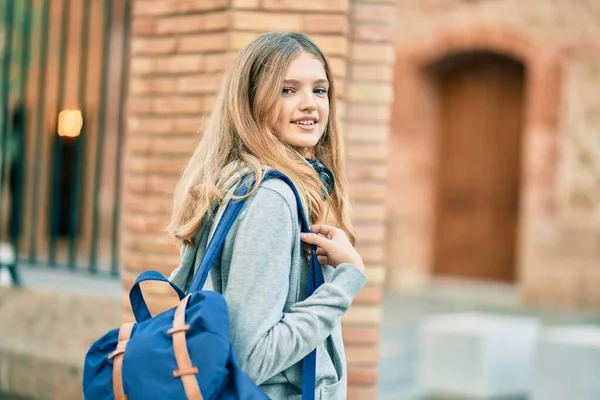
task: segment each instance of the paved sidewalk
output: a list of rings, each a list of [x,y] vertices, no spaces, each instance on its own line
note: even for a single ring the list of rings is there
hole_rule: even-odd
[[[420,322],[425,316],[433,314],[472,311],[484,311],[505,314],[533,316],[539,317],[543,324],[548,325],[586,322],[600,324],[600,314],[587,313],[574,311],[531,307],[520,304],[513,288],[501,285],[473,285],[454,283],[444,283],[423,291],[413,292],[393,292],[386,295],[384,302],[384,317],[381,332],[381,352],[379,394],[381,400],[426,400],[418,394],[415,372],[418,352],[417,339],[417,330]]]

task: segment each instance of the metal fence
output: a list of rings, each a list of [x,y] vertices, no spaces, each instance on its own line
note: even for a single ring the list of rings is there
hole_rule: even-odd
[[[11,271],[13,280],[19,282],[18,266],[58,268],[117,276],[119,269],[119,227],[124,97],[126,89],[131,0],[0,0],[0,127],[1,139],[0,190],[0,263]]]

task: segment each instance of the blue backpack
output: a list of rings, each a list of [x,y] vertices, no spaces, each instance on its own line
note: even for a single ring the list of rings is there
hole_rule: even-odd
[[[202,290],[210,269],[223,246],[226,235],[243,206],[245,200],[230,200],[205,252],[199,267],[186,294],[157,271],[147,271],[139,275],[130,291],[129,296],[136,322],[123,325],[119,328],[111,330],[93,344],[86,354],[83,375],[83,395],[86,400],[100,400],[205,399],[224,400],[237,399],[244,400],[268,398],[240,368],[230,342],[228,312],[224,297],[219,293]],[[152,317],[145,302],[140,286],[142,281],[158,281],[168,283],[177,293],[181,301],[178,306]],[[315,399],[316,348],[303,359],[302,400]],[[322,269],[312,248],[307,296],[311,295],[324,281]],[[309,232],[307,220],[298,192],[289,178],[275,170],[265,173],[265,179],[275,177],[282,179],[290,186],[296,197],[302,232]],[[246,195],[252,185],[246,179],[235,192],[236,197]]]

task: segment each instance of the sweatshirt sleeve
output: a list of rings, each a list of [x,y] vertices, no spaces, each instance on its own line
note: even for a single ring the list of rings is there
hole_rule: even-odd
[[[241,367],[258,385],[299,361],[326,339],[340,322],[342,316],[348,309],[353,299],[364,284],[366,279],[363,273],[353,265],[343,263],[337,267],[328,281],[321,286],[308,298],[284,309],[289,291],[292,256],[293,249],[299,239],[296,212],[282,194],[275,190],[265,187],[260,187],[242,215],[234,238],[227,285],[223,293],[227,301],[230,315],[231,338]]]

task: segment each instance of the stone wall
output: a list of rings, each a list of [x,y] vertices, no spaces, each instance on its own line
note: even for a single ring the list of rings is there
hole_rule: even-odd
[[[521,2],[512,0],[480,1],[439,0],[419,1],[399,2],[396,36],[398,59],[396,66],[394,118],[390,146],[395,155],[390,158],[389,207],[389,256],[395,263],[389,265],[390,286],[421,284],[429,278],[432,267],[432,233],[435,221],[429,205],[434,194],[433,177],[435,170],[433,130],[429,105],[419,99],[431,95],[421,70],[428,65],[458,51],[487,50],[517,59],[525,65],[527,72],[522,185],[519,250],[517,265],[518,284],[524,299],[548,304],[600,308],[598,293],[600,270],[600,226],[598,219],[599,170],[597,165],[599,124],[597,104],[599,97],[595,88],[598,84],[597,55],[600,49],[600,9],[595,2],[571,2],[567,0]]]

